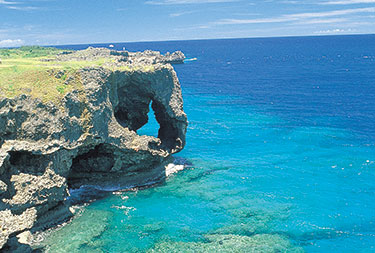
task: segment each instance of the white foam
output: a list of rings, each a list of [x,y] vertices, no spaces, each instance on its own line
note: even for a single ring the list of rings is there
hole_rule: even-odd
[[[179,171],[184,170],[185,166],[183,165],[178,165],[172,163],[168,164],[165,168],[166,168],[165,172],[167,177]]]

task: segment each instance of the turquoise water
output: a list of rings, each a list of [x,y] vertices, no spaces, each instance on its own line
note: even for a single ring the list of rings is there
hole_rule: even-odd
[[[189,56],[199,59],[175,67],[183,87],[184,107],[189,119],[187,147],[176,156],[185,159],[191,164],[187,169],[171,176],[167,180],[147,189],[135,189],[125,192],[115,192],[86,206],[81,215],[71,223],[48,236],[44,243],[54,252],[238,252],[375,252],[375,84],[375,36],[363,36],[253,39],[117,44],[118,49],[125,46],[130,50],[153,49],[163,51],[181,49]],[[156,134],[158,127],[150,112],[150,122],[139,131],[143,134]]]

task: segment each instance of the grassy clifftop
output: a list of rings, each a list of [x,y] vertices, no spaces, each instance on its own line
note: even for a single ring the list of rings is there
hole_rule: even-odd
[[[22,47],[15,49],[0,49],[0,96],[11,98],[23,94],[27,94],[41,99],[45,102],[49,101],[56,102],[60,100],[69,90],[80,88],[81,84],[79,76],[77,74],[77,70],[83,67],[98,66],[105,60],[97,61],[68,61],[60,62],[52,60],[58,55],[72,53],[72,51],[62,50],[54,48],[38,47]]]
[[[2,59],[15,58],[31,58],[44,57],[58,54],[59,53],[66,52],[70,52],[67,50],[63,50],[51,47],[30,46],[26,46],[22,47],[13,49],[0,49],[0,58]]]
[[[135,71],[148,72],[154,72],[156,66],[160,65],[164,66],[169,63],[183,63],[185,56],[179,51],[162,55],[158,52],[149,50],[133,53],[125,51],[117,51],[104,48],[94,48],[90,47],[84,50],[77,51],[65,50],[49,47],[24,47],[12,49],[0,49],[0,97],[12,98],[22,94],[27,94],[40,99],[44,102],[52,101],[58,103],[63,98],[65,94],[74,89],[79,90],[83,88],[82,81],[80,75],[80,69],[91,67],[102,67],[114,71],[131,72]]]

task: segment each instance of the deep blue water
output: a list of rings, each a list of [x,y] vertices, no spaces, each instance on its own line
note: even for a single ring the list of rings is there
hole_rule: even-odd
[[[181,50],[189,57],[197,60],[174,66],[183,88],[184,107],[189,119],[187,146],[178,156],[189,160],[193,166],[172,176],[158,186],[143,190],[118,193],[92,203],[86,207],[82,215],[61,230],[52,234],[45,243],[64,252],[139,252],[151,250],[166,252],[177,251],[210,252],[241,247],[241,251],[254,252],[375,252],[375,35],[337,36],[191,41],[114,44],[117,48],[132,51],[151,49],[163,52]],[[140,132],[144,134],[157,134],[157,123],[152,119]],[[76,49],[85,48],[89,45],[65,46]]]

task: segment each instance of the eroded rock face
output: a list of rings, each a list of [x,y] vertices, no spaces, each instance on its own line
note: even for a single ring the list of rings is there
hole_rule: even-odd
[[[117,51],[109,49],[103,48],[97,48],[89,47],[88,49],[76,52],[72,54],[62,54],[58,55],[56,59],[52,59],[50,60],[65,61],[88,61],[86,60],[92,61],[110,57],[115,61],[110,64],[118,64],[122,65],[127,64],[164,64],[169,63],[178,64],[183,63],[185,59],[185,55],[180,51],[178,51],[171,53],[168,52],[164,55],[157,51],[147,50],[143,52],[139,52]]]
[[[0,245],[3,246],[7,241],[10,235],[11,235],[16,232],[21,231],[28,229],[29,229],[33,226],[35,222],[37,217],[36,214],[37,212],[35,208],[29,208],[31,209],[27,209],[19,215],[15,215],[9,210],[4,210],[0,211],[0,225],[1,229],[0,238]]]
[[[109,188],[124,188],[137,185],[143,185],[165,176],[168,165],[171,161],[171,154],[178,152],[184,147],[187,121],[184,111],[180,85],[172,66],[156,59],[161,56],[153,56],[147,61],[140,60],[134,53],[118,53],[105,49],[91,49],[67,55],[60,56],[62,60],[96,57],[110,57],[128,59],[123,61],[128,66],[130,61],[147,62],[149,68],[139,67],[129,70],[113,70],[101,67],[81,69],[79,73],[83,86],[83,90],[74,90],[66,95],[61,104],[43,103],[39,100],[25,95],[12,99],[0,97],[0,231],[0,248],[6,244],[8,238],[13,238],[26,231],[40,229],[60,222],[53,213],[65,210],[64,203],[68,195],[68,187],[76,188],[86,184]],[[158,138],[138,135],[136,131],[147,123],[150,104],[160,125]],[[15,220],[19,221],[19,226],[10,224]],[[114,64],[118,65],[122,62],[114,60]],[[58,215],[63,219],[69,216],[65,215]],[[147,53],[140,56],[147,59]],[[88,51],[95,51],[94,56]]]

